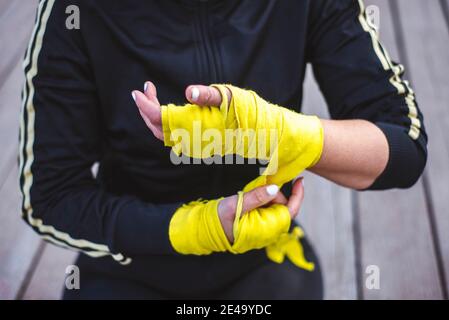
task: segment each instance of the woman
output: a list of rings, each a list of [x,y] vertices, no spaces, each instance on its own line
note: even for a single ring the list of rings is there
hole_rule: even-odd
[[[416,182],[425,167],[427,138],[414,93],[402,76],[403,67],[392,62],[378,41],[376,32],[367,21],[362,1],[340,0],[263,1],[235,0],[122,1],[44,0],[40,2],[36,26],[25,60],[26,81],[21,129],[20,179],[23,196],[23,219],[45,239],[58,245],[83,251],[77,262],[82,277],[80,290],[64,292],[66,299],[110,298],[259,298],[318,299],[323,297],[320,269],[312,248],[304,237],[300,241],[306,262],[313,263],[314,268],[302,268],[287,258],[280,263],[273,262],[264,248],[237,253],[225,252],[202,254],[183,253],[170,235],[172,220],[183,206],[197,199],[218,199],[216,214],[231,245],[239,190],[259,175],[259,165],[242,165],[172,164],[169,148],[164,146],[161,106],[169,103],[184,104],[187,100],[197,105],[219,106],[225,97],[214,88],[197,84],[230,83],[237,87],[251,89],[266,100],[296,111],[300,109],[305,67],[310,62],[334,120],[319,120],[324,137],[318,158],[304,168],[342,185],[359,190],[373,190],[410,187]],[[305,192],[300,178],[291,190],[287,187],[280,192],[275,185],[259,186],[243,196],[243,212],[279,205],[292,219],[298,211]],[[81,14],[80,29],[66,30],[66,7],[77,4]],[[91,165],[100,162],[98,177],[92,177]],[[292,146],[300,142],[292,136]],[[145,91],[137,90],[145,83]]]

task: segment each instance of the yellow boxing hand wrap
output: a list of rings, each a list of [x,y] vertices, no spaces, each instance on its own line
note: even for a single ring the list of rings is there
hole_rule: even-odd
[[[230,249],[229,242],[224,232],[219,218],[217,212],[218,205],[221,199],[203,202],[201,201],[195,201],[184,205],[178,209],[170,221],[169,232],[169,238],[175,250],[179,253],[184,254],[207,255],[213,252],[223,252]]]
[[[212,85],[221,91],[222,101],[220,108],[214,107],[207,107],[188,104],[182,107],[171,105],[161,107],[163,133],[165,145],[171,147],[176,154],[183,154],[189,157],[206,159],[214,155],[224,156],[230,154],[235,154],[247,158],[256,158],[260,160],[269,160],[268,166],[263,174],[246,185],[242,191],[246,192],[263,185],[274,184],[280,186],[293,179],[303,170],[312,166],[319,160],[323,147],[323,129],[320,120],[315,116],[304,115],[270,103],[259,97],[255,92],[238,88],[231,85]],[[226,88],[231,91],[232,97],[228,107]],[[220,140],[218,144],[210,143],[213,139]]]
[[[287,233],[290,225],[290,217],[287,207],[280,205],[273,205],[269,207],[256,209],[241,215],[243,199],[243,193],[240,191],[233,229],[234,243],[230,244],[223,230],[217,211],[218,204],[221,199],[204,202],[196,201],[183,206],[177,210],[170,223],[169,232],[169,237],[173,247],[179,253],[186,254],[205,255],[215,252],[222,252],[227,251],[236,254],[243,253],[253,249],[261,249],[271,244],[277,240],[281,234]]]
[[[161,107],[164,144],[171,147],[175,153],[195,158],[208,158],[214,155],[236,154],[246,158],[255,158],[269,161],[268,166],[263,174],[246,185],[242,190],[246,192],[263,185],[274,184],[280,186],[296,177],[301,171],[314,165],[320,158],[323,146],[323,131],[321,123],[317,117],[303,115],[267,102],[261,98],[254,92],[241,89],[228,85],[214,85],[221,93],[223,101],[220,107],[203,107],[191,104],[182,107],[171,105]],[[180,253],[201,255],[226,251],[234,253],[241,253],[254,249],[266,247],[268,257],[275,262],[281,263],[286,255],[296,266],[312,271],[314,266],[305,260],[299,240],[302,231],[296,227],[291,234],[287,234],[290,224],[290,217],[287,207],[282,205],[275,205],[250,211],[241,216],[242,197],[243,193],[239,193],[236,215],[233,228],[234,244],[230,244],[225,235],[218,216],[217,208],[220,200],[205,202],[192,202],[178,209],[172,219],[169,229],[170,240],[175,250]],[[210,138],[218,139],[222,139],[216,147],[210,148]],[[228,130],[238,131],[230,141],[226,140]],[[226,88],[231,91],[232,97],[228,107]],[[246,133],[252,129],[253,135]],[[275,142],[271,141],[274,132]],[[209,128],[213,134],[208,134]]]
[[[287,232],[290,226],[291,218],[287,207],[279,204],[275,204],[268,207],[263,207],[252,210],[242,215],[243,192],[239,192],[236,212],[236,216],[234,221],[233,230],[234,242],[230,251],[234,253],[243,253],[253,249],[261,249],[274,242],[278,239],[280,235]]]

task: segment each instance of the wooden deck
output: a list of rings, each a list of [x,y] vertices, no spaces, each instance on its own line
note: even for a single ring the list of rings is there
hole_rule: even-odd
[[[429,161],[423,178],[411,189],[406,191],[368,192],[359,193],[339,187],[308,173],[305,180],[306,198],[299,218],[319,255],[324,271],[326,299],[447,299],[449,287],[449,142],[444,128],[449,128],[449,8],[449,0],[366,0],[367,4],[377,5],[380,9],[381,40],[394,60],[401,61],[407,68],[406,78],[410,79],[425,117],[426,128],[429,135]],[[18,125],[22,77],[21,61],[32,27],[37,1],[16,1],[0,0],[0,46],[2,50],[0,58],[0,139],[2,146],[0,163],[0,299],[59,299],[67,265],[72,264],[75,254],[42,242],[20,219],[18,183],[17,179]],[[305,87],[304,111],[327,117],[325,104],[309,71]],[[380,289],[369,289],[365,286],[366,268],[371,265],[378,266],[380,271]]]

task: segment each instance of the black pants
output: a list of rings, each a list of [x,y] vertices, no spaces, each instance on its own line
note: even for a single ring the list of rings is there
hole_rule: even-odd
[[[178,299],[186,298],[190,299],[194,298],[209,299],[323,299],[323,286],[320,266],[316,257],[308,242],[303,240],[303,246],[307,259],[315,263],[315,270],[312,272],[301,269],[292,264],[287,258],[284,263],[279,264],[268,261],[248,272],[217,292],[206,296],[200,296],[194,297],[163,293],[148,286],[141,282],[100,272],[98,270],[92,271],[83,267],[85,259],[90,259],[89,264],[96,260],[82,256],[77,261],[81,271],[81,285],[79,290],[65,290],[63,297],[65,299]]]

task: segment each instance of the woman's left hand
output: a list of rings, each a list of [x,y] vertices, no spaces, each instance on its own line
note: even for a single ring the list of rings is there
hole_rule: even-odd
[[[141,115],[147,126],[152,132],[156,138],[163,141],[163,137],[161,113],[161,106],[158,100],[156,87],[152,82],[147,81],[144,86],[144,93],[137,90],[132,91],[132,96],[135,101]],[[203,106],[213,106],[217,107],[221,106],[222,98],[219,90],[213,87],[201,85],[191,85],[186,88],[185,93],[186,99],[191,103]],[[228,89],[228,102],[230,99],[231,94]]]

